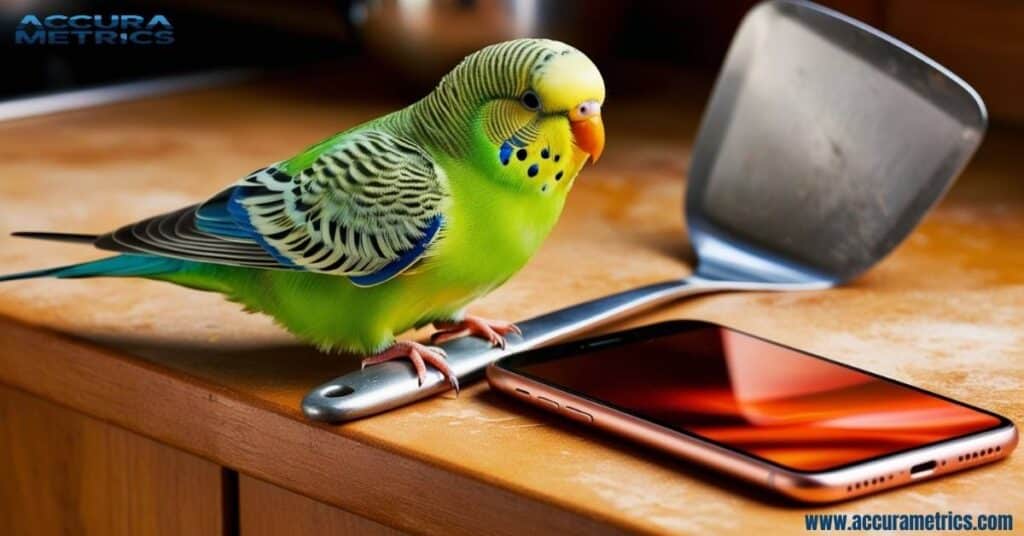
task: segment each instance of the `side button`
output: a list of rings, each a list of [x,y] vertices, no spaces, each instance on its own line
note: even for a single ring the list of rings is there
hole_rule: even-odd
[[[560,407],[558,403],[548,398],[542,396],[538,396],[537,399],[541,403],[554,409],[559,409]]]
[[[591,423],[593,422],[593,418],[590,414],[578,409],[574,408],[570,406],[566,406],[565,408],[569,417],[582,422]]]

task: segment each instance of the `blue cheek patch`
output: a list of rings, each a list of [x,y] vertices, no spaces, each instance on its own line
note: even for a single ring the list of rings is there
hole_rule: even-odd
[[[511,144],[507,141],[501,145],[499,152],[499,158],[502,165],[508,165],[512,152],[513,148]]]

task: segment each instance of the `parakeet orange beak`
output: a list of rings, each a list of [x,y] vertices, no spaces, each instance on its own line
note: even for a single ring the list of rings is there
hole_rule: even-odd
[[[600,113],[601,105],[596,101],[591,100],[580,104],[570,111],[569,116],[571,128],[577,146],[591,156],[592,162],[597,163],[603,151],[605,143],[605,135]]]

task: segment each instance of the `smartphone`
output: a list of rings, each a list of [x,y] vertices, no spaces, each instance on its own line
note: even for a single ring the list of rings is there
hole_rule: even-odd
[[[721,471],[803,502],[835,502],[945,475],[1007,457],[1019,438],[1014,424],[1002,416],[882,376],[716,324],[690,320],[672,321],[512,355],[493,363],[487,370],[488,381],[495,389],[555,413]]]

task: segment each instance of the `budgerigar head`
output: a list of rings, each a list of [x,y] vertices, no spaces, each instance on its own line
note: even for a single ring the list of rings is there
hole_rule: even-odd
[[[601,75],[594,63],[580,51],[564,43],[545,39],[521,39],[492,45],[468,56],[445,77],[431,96],[441,113],[457,113],[468,118],[488,145],[483,154],[516,180],[522,180],[524,185],[535,185],[539,191],[552,191],[562,185],[567,188],[588,158],[596,162],[604,149],[604,131],[600,111],[605,99],[605,86]]]

